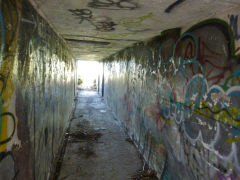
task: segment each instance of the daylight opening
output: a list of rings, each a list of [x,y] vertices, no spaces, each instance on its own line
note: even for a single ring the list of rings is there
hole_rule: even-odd
[[[93,90],[98,90],[99,88],[100,80],[103,68],[102,63],[95,61],[88,61],[81,60],[77,61],[77,79],[78,89]]]

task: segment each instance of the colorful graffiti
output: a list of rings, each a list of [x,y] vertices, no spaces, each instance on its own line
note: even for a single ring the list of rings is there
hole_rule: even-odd
[[[240,67],[238,55],[234,45],[237,38],[237,16],[230,16],[230,24],[218,19],[210,19],[193,26],[184,33],[180,34],[179,28],[163,32],[161,36],[145,45],[141,44],[128,48],[111,58],[121,60],[123,70],[116,70],[112,64],[117,62],[108,62],[108,58],[104,60],[110,74],[106,81],[106,87],[105,94],[111,107],[120,119],[122,119],[129,133],[137,143],[139,148],[147,161],[158,173],[162,179],[237,179],[240,173],[240,87]],[[155,143],[159,141],[166,151],[165,155],[156,152]],[[161,157],[164,168],[152,160],[157,157]],[[119,81],[119,77],[124,77],[125,81]],[[149,139],[157,139],[156,140],[149,143]]]
[[[152,18],[153,14],[152,12],[148,13],[147,15],[141,16],[137,18],[121,18],[118,22],[118,24],[124,27],[129,31],[135,32],[136,31],[145,31],[150,29],[142,29],[141,27],[143,22],[148,19]]]
[[[10,0],[11,1],[3,1],[1,4],[0,14],[1,32],[1,39],[0,72],[0,83],[1,87],[0,96],[0,152],[4,152],[7,148],[7,144],[11,141],[16,131],[16,120],[15,116],[13,112],[9,112],[9,105],[7,102],[12,98],[13,94],[13,86],[12,88],[13,80],[11,77],[13,71],[9,67],[13,65],[14,59],[13,55],[15,52],[16,42],[13,41],[16,39],[17,31],[17,26],[19,22],[18,17],[18,11],[14,2]],[[7,26],[8,22],[11,23],[11,28],[13,28],[13,31],[9,31],[9,26]],[[10,9],[12,12],[11,16],[9,16],[9,11],[6,9]],[[11,46],[11,51],[10,49]]]
[[[0,92],[0,179],[8,180],[21,179],[48,179],[50,171],[49,163],[51,164],[59,146],[59,140],[62,136],[67,125],[68,115],[70,114],[72,101],[74,93],[74,78],[73,59],[66,45],[49,26],[37,13],[28,1],[2,0],[0,3]],[[65,101],[64,105],[57,104],[60,101]]]

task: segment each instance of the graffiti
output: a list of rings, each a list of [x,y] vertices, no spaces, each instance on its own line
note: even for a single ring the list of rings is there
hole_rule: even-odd
[[[152,12],[148,13],[147,15],[132,19],[127,18],[123,18],[118,21],[118,24],[124,27],[129,28],[140,27],[145,20],[148,19],[152,18],[153,14]]]
[[[126,30],[132,32],[132,33],[145,32],[150,30],[152,29],[146,28],[141,28],[143,21],[145,21],[147,19],[153,18],[151,17],[153,16],[152,12],[148,13],[147,15],[136,18],[123,18],[118,21],[118,24],[124,27],[126,27]]]
[[[240,35],[238,31],[238,15],[230,15],[229,18],[229,23],[231,28],[232,28],[234,35],[235,39],[238,40],[240,39]]]
[[[170,13],[174,8],[185,1],[186,0],[178,0],[172,4],[165,9],[166,14],[167,13]]]
[[[170,57],[169,61],[171,65],[168,65],[168,68],[166,68],[165,64],[164,64],[162,59],[161,56],[158,64],[159,68],[161,68],[165,69],[171,69],[172,74],[171,77],[177,76],[181,76],[183,78],[182,81],[185,82],[187,89],[186,88],[185,98],[184,102],[177,102],[175,96],[173,92],[169,94],[169,101],[176,104],[177,109],[178,109],[185,112],[191,112],[198,107],[206,89],[205,74],[205,73],[202,66],[197,60],[197,48],[198,42],[196,38],[191,34],[189,33],[185,33],[187,34],[182,35],[176,42],[173,49],[173,53],[172,57]],[[180,55],[177,60],[177,61],[174,60],[176,55],[176,50],[178,46],[178,45],[182,40],[183,39],[189,38],[190,37],[195,42],[196,48],[195,56],[188,59],[183,59]],[[193,76],[191,81],[188,81],[191,77],[187,71],[186,70],[189,64],[200,70],[201,75],[197,75]],[[189,105],[191,100],[194,96],[195,98],[195,103],[193,107]],[[172,91],[172,87],[168,85],[170,92]],[[161,94],[162,89],[159,89],[157,92]],[[164,113],[169,108],[165,108]],[[161,46],[158,51],[161,52]],[[168,72],[164,70],[160,72]],[[161,86],[158,87],[161,88]]]
[[[139,8],[138,4],[132,0],[116,0],[118,1],[112,0],[104,0],[106,1],[100,0],[92,0],[92,2],[88,3],[88,7],[99,9],[116,10],[134,10],[138,8]]]
[[[224,76],[221,71],[222,70],[226,71],[230,71],[232,70],[231,67],[230,67],[226,65],[222,65],[218,62],[215,60],[218,59],[224,61],[225,55],[221,53],[216,52],[217,48],[214,50],[210,50],[212,49],[208,47],[207,43],[205,43],[199,36],[199,40],[198,49],[199,50],[197,59],[202,66],[205,66],[205,70],[206,78],[209,83],[211,80],[213,84],[219,84],[220,82],[224,77]],[[197,69],[195,67],[195,71],[192,66],[191,69],[193,74],[197,73]],[[217,71],[220,71],[219,74],[216,74]]]
[[[226,90],[233,86],[236,86],[240,84],[240,69],[238,70],[237,70],[229,75],[228,78],[227,76],[225,82],[220,86],[225,90]]]
[[[0,116],[1,116],[1,120],[2,120],[4,116],[10,117],[11,121],[12,119],[13,128],[11,134],[10,132],[10,136],[5,139],[2,139],[1,137],[0,141],[0,145],[4,144],[10,141],[11,141],[12,138],[15,132],[16,124],[15,119],[13,114],[9,112],[4,112],[6,113],[2,113]],[[5,118],[8,120],[9,120],[9,118]],[[0,136],[1,134],[1,129],[0,131]]]
[[[74,14],[72,15],[75,15],[79,20],[80,18],[79,24],[80,24],[85,20],[89,21],[92,17],[92,11],[88,9],[76,9],[74,10],[70,9],[68,10]]]
[[[17,178],[18,172],[13,154],[13,152],[9,150],[13,146],[11,141],[16,134],[16,123],[15,114],[11,113],[12,109],[9,108],[9,101],[13,93],[11,87],[10,87],[12,82],[11,75],[12,77],[11,71],[14,57],[15,51],[17,30],[18,30],[19,17],[16,2],[12,0],[5,0],[1,2],[0,15],[1,42],[0,59],[0,66],[1,70],[0,77],[0,179],[11,179],[13,180]],[[16,141],[15,144],[19,144]]]
[[[2,57],[4,52],[5,38],[5,32],[4,21],[2,12],[2,8],[0,8],[0,19],[1,33],[1,45],[0,60],[0,68],[2,63],[3,58],[4,57]]]
[[[1,174],[0,177],[7,180],[15,180],[17,178],[18,172],[18,171],[16,167],[14,157],[12,153],[10,152],[4,152],[0,153],[0,174]],[[5,176],[1,176],[2,175],[4,175],[5,173]],[[8,172],[6,175],[6,171]]]
[[[0,46],[0,179],[8,180],[21,179],[48,179],[50,168],[48,166],[56,153],[59,142],[56,140],[62,137],[71,108],[70,108],[74,92],[74,84],[73,59],[64,41],[55,33],[44,19],[40,17],[28,1],[2,0],[0,4],[0,37],[1,35]],[[65,101],[64,107],[56,102],[59,101]],[[95,17],[91,17],[92,22]],[[49,87],[56,87],[51,89]]]
[[[217,174],[219,180],[240,180],[240,177],[238,176],[234,176],[231,172],[231,174],[226,175],[219,173],[218,172],[218,176]]]
[[[208,106],[207,102],[202,101],[202,102],[200,106],[202,107],[200,109],[199,107],[193,111],[193,113],[201,115],[205,118],[210,118],[213,120],[236,127],[238,127],[240,123],[240,110],[239,110],[235,107],[224,108],[220,108],[216,105],[215,105],[211,108]],[[214,110],[212,110],[213,107]]]
[[[92,11],[88,9],[78,9],[72,10],[74,9],[69,9],[69,10],[72,14],[74,16],[78,19],[80,20],[79,23],[80,25],[83,21],[87,21],[96,28],[97,31],[107,32],[115,30],[114,26],[116,26],[116,25],[112,20],[111,18],[105,16],[93,17]]]
[[[150,146],[148,134],[159,141],[162,140],[166,150],[168,161],[168,169],[160,172],[162,179],[236,179],[240,171],[240,103],[240,67],[234,46],[235,42],[231,34],[228,30],[230,26],[225,22],[214,19],[205,21],[195,25],[186,32],[180,34],[167,32],[163,33],[156,41],[150,42],[151,46],[139,44],[127,49],[111,58],[133,60],[125,62],[124,73],[114,74],[114,68],[109,61],[109,73],[111,76],[111,84],[107,85],[106,95],[111,103],[112,108],[116,110],[120,116],[123,114],[127,115],[125,122],[128,129],[136,138],[138,142],[138,147],[148,160],[148,153],[156,156],[160,154],[154,144]],[[122,90],[127,98],[123,98],[122,102],[114,95],[115,89]],[[152,155],[150,163],[158,169],[162,169],[161,165],[151,161],[154,157]],[[124,77],[128,80],[121,84],[116,83],[115,80],[119,83],[119,77]],[[178,176],[177,169],[185,174]],[[121,110],[119,103],[125,106]],[[131,23],[127,25],[137,25]]]
[[[2,61],[6,59],[6,58],[12,54],[11,50],[10,46],[11,47],[14,42],[14,40],[16,36],[17,30],[17,26],[19,22],[19,16],[16,4],[14,0],[8,0],[10,1],[4,0],[2,4],[1,2],[0,20],[1,32],[1,54],[0,58],[2,58]],[[1,61],[0,65],[2,65],[2,63]],[[11,9],[11,15],[10,12],[9,12]]]
[[[12,92],[11,88],[9,86],[11,83],[11,71],[9,67],[13,62],[14,53],[16,42],[15,40],[17,31],[17,27],[19,20],[17,6],[14,0],[5,1],[1,2],[0,15],[1,40],[0,65],[0,68],[5,68],[4,71],[1,71],[0,78],[0,87],[1,91],[0,92],[0,152],[5,151],[7,145],[12,139],[15,133],[16,127],[16,123],[15,116],[8,110],[8,106],[6,102],[10,99]],[[8,61],[3,61],[6,60]]]
[[[180,55],[178,64],[179,66],[177,69],[175,63],[173,63],[173,67],[174,75],[175,75],[179,72],[183,77],[184,78],[183,82],[188,82],[189,80],[188,74],[186,71],[186,66],[190,64],[191,65],[196,67],[194,68],[200,69],[201,75],[195,75],[189,83],[188,83],[186,91],[184,103],[180,103],[176,101],[172,95],[172,93],[170,97],[171,101],[175,103],[177,106],[177,108],[185,112],[191,112],[198,107],[203,96],[206,88],[205,83],[205,73],[201,64],[196,60],[198,47],[197,46],[198,43],[196,38],[191,34],[185,34],[179,38],[176,43],[174,48],[173,59],[175,56],[176,48],[179,42],[183,39],[189,36],[194,40],[196,46],[196,50],[195,55],[193,58],[189,59],[184,59],[184,62],[181,58],[181,56]],[[196,101],[194,106],[193,109],[186,108],[184,107],[189,107],[190,100],[195,96],[195,101]],[[200,92],[197,91],[200,90]]]

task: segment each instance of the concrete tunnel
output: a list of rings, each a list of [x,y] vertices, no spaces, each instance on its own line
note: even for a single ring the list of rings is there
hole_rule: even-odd
[[[226,0],[222,1],[210,0],[193,1],[189,0],[48,0],[0,0],[0,155],[0,180],[125,180],[129,179],[142,180],[152,179],[171,180],[240,180],[240,21],[240,0]],[[87,62],[98,61],[101,72],[97,81],[97,91],[78,90],[77,60],[83,60]]]

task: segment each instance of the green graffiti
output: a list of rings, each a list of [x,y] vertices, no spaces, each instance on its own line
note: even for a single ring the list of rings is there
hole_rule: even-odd
[[[200,106],[193,111],[194,114],[198,114],[201,115],[206,118],[210,118],[216,121],[219,121],[225,124],[232,125],[237,128],[240,124],[238,118],[240,115],[240,109],[239,111],[237,107],[230,107],[227,109],[222,109],[220,108],[216,105],[213,106],[212,109],[209,108],[207,102],[206,102],[202,100]],[[227,141],[230,143],[231,143],[231,140]]]
[[[136,18],[131,18],[133,19],[127,18],[123,18],[118,21],[118,24],[124,27],[129,28],[138,27],[142,26],[142,22],[147,19],[152,18],[153,14],[152,12],[148,13],[147,15]]]
[[[240,81],[239,82],[240,74],[240,70],[239,70],[235,71],[236,72],[230,74],[226,79],[223,85],[220,86],[225,90],[225,91],[231,87],[234,86],[238,86]]]

